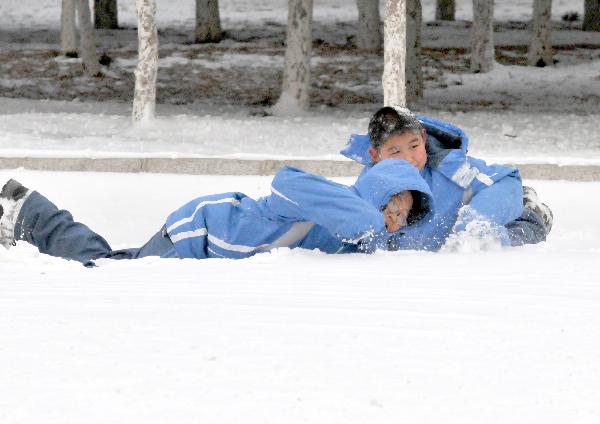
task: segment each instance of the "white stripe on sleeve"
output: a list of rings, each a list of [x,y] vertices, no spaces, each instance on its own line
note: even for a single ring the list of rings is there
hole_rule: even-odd
[[[207,205],[216,204],[227,203],[231,203],[234,205],[240,204],[239,200],[232,198],[222,198],[224,199],[213,200],[209,200],[201,202],[197,205],[194,211],[190,216],[183,218],[169,226],[166,231],[169,233],[181,226],[192,221],[200,209]]]

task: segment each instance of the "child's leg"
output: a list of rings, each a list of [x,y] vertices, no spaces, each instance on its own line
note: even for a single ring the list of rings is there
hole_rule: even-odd
[[[23,204],[16,220],[14,228],[14,240],[23,240],[37,247],[41,253],[73,260],[85,263],[90,260],[105,256],[111,249],[106,240],[83,224],[74,221],[71,213],[65,210],[60,210],[46,198],[37,192],[32,191]]]
[[[509,223],[506,226],[510,240],[512,246],[520,246],[526,244],[535,244],[546,240],[547,231],[542,219],[529,209],[524,209],[522,216],[516,220]]]
[[[65,210],[60,210],[44,196],[35,191],[30,191],[12,179],[4,188],[0,196],[0,242],[8,246],[13,240],[23,240],[37,247],[40,252],[45,254],[79,261],[86,265],[93,265],[93,260],[101,258],[122,259],[135,259],[148,256],[158,256],[166,258],[177,258],[178,256],[173,245],[164,228],[152,237],[146,244],[139,248],[126,249],[113,251],[107,241],[84,224],[74,221],[71,213]]]
[[[553,216],[552,212],[548,206],[540,201],[534,189],[530,187],[523,186],[523,201],[524,211],[521,217],[516,220],[511,222],[506,225],[511,241],[511,246],[519,246],[525,244],[535,244],[546,240],[547,235],[551,231],[553,220]]]
[[[139,248],[124,249],[112,251],[102,257],[113,259],[136,259],[151,256],[155,256],[165,258],[179,258],[179,257],[172,242],[168,236],[164,227],[159,231],[145,244]]]

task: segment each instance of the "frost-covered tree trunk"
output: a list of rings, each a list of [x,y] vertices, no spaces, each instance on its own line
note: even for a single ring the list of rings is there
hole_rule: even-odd
[[[406,38],[406,96],[407,104],[412,104],[423,97],[423,76],[421,62],[421,36],[422,14],[421,0],[406,0],[407,37]]]
[[[436,7],[435,19],[438,21],[444,20],[447,21],[455,21],[455,0],[437,0]]]
[[[494,65],[493,17],[493,0],[473,0],[473,18],[472,39],[471,60],[470,67],[472,72],[480,72],[484,73],[492,70]]]
[[[155,0],[136,0],[138,24],[138,63],[135,72],[135,84],[132,117],[134,122],[147,121],[151,120],[154,116],[155,112],[156,92],[156,84],[158,65],[158,43],[157,28],[155,22],[156,4]]]
[[[207,43],[220,42],[222,38],[222,31],[219,10],[219,4],[218,0],[196,0],[196,17],[195,40],[198,43]]]
[[[94,20],[95,28],[108,29],[118,29],[118,21],[117,0],[94,0]]]
[[[76,6],[73,0],[62,0],[61,13],[61,54],[68,56],[77,56],[77,36],[75,16],[76,10]]]
[[[550,25],[552,0],[534,0],[533,11],[533,20],[532,27],[533,31],[531,41],[528,50],[528,65],[533,66],[538,66],[542,67],[553,63],[553,56],[552,47],[550,41]]]
[[[88,0],[77,0],[77,15],[79,26],[80,39],[79,48],[79,53],[87,74],[94,76],[100,74],[100,69],[99,58],[95,44],[94,29],[91,22],[91,15]]]
[[[406,35],[407,31],[406,24],[406,0],[386,0],[386,16],[384,22],[384,67],[382,81],[383,85],[384,103],[385,106],[391,106],[395,105],[406,106],[406,83],[405,70],[406,48]]]
[[[286,38],[286,46],[281,96],[272,109],[273,113],[279,115],[289,115],[309,108],[310,70],[310,60],[312,44],[312,22],[313,0],[288,0],[288,18]]]
[[[358,21],[357,44],[358,48],[376,51],[381,49],[382,45],[382,38],[380,25],[379,0],[357,0],[358,14]]]
[[[585,0],[584,5],[584,10],[583,31],[600,31],[600,0]]]

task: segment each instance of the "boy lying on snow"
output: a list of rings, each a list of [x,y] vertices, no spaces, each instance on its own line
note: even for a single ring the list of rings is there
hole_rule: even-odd
[[[518,171],[504,166],[487,165],[484,161],[467,156],[468,138],[462,130],[445,122],[422,116],[418,117],[404,107],[383,107],[371,117],[367,135],[352,135],[348,144],[341,153],[365,166],[365,172],[384,159],[393,158],[404,159],[418,168],[433,193],[435,214],[431,220],[423,221],[406,229],[400,234],[395,234],[391,243],[394,249],[414,249],[437,250],[445,243],[451,234],[459,235],[466,232],[473,236],[499,241],[503,245],[517,245],[537,243],[544,240],[552,227],[552,213],[548,207],[539,201],[533,188],[522,187]]]
[[[279,247],[318,249],[328,253],[371,252],[377,249],[388,249],[389,239],[403,227],[414,225],[431,215],[431,192],[415,167],[403,160],[392,159],[382,161],[365,172],[353,186],[348,187],[291,167],[284,167],[273,179],[270,195],[254,200],[241,193],[225,193],[200,197],[186,204],[169,215],[162,229],[140,248],[113,250],[103,238],[83,224],[76,222],[68,211],[59,209],[45,197],[35,191],[30,191],[15,180],[9,180],[0,193],[0,243],[8,247],[16,240],[24,240],[37,247],[40,252],[93,265],[93,260],[101,258],[130,259],[152,256],[175,258],[244,258]]]

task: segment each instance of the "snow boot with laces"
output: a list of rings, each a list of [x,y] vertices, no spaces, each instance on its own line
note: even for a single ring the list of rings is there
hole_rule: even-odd
[[[0,245],[9,248],[15,242],[14,232],[16,221],[22,206],[30,193],[28,189],[14,179],[10,179],[4,186],[0,194]]]

